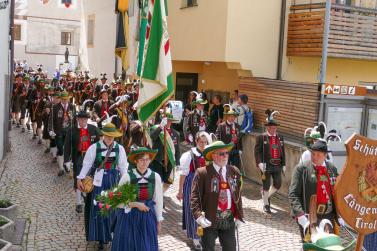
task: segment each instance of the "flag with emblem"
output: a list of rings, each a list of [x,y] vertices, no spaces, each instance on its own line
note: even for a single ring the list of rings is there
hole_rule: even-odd
[[[167,23],[165,1],[163,0],[148,0],[148,7],[147,22],[144,28],[144,34],[142,34],[143,30],[143,26],[141,24],[140,31],[141,44],[144,43],[144,47],[142,57],[142,63],[140,75],[142,80],[139,91],[139,96],[137,104],[139,118],[144,124],[174,93],[174,87],[172,73],[172,63],[170,49],[169,37],[167,29]],[[145,41],[141,41],[143,37]]]

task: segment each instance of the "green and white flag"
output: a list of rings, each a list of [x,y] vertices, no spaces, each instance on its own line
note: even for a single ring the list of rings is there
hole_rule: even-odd
[[[165,1],[163,0],[149,0],[148,5],[148,14],[146,28],[141,25],[140,44],[144,43],[144,49],[142,55],[143,58],[141,70],[141,76],[142,82],[140,86],[137,104],[139,118],[144,124],[174,93],[174,88],[172,72],[172,62],[171,58],[169,37],[167,29],[167,23]],[[145,30],[145,36],[141,33]],[[144,41],[141,40],[145,37]]]

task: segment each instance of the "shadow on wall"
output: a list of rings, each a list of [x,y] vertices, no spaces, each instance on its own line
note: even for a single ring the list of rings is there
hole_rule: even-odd
[[[256,142],[256,138],[258,134],[254,133],[243,137],[243,141],[242,142],[243,146],[242,161],[244,166],[244,170],[246,177],[261,184],[261,175],[259,170],[256,166],[254,154],[254,150]],[[298,163],[301,155],[301,153],[305,151],[304,147],[301,148],[298,144],[295,144],[285,141],[286,166],[286,170],[285,177],[283,174],[283,183],[281,188],[279,192],[285,195],[287,195],[293,171],[295,167]]]

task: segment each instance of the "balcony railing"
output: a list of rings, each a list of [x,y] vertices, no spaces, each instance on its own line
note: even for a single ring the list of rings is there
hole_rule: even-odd
[[[336,4],[332,4],[331,9],[330,28],[328,46],[328,57],[377,60],[377,10],[373,9]],[[325,19],[325,3],[316,3],[314,4],[308,4],[292,5],[290,9],[288,29],[287,56],[321,56]]]

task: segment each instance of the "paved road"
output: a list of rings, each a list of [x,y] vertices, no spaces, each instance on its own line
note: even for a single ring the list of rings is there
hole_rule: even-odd
[[[57,177],[57,165],[52,163],[49,155],[44,153],[45,147],[38,145],[36,140],[32,140],[30,133],[21,134],[20,129],[14,128],[10,133],[12,149],[3,168],[0,172],[1,176],[0,183],[0,197],[8,197],[19,206],[19,217],[28,219],[24,236],[22,250],[95,250],[95,243],[86,243],[84,235],[83,214],[75,213],[75,197],[71,180],[67,176]],[[272,201],[274,214],[270,217],[262,212],[262,202],[258,185],[247,182],[243,191],[244,196],[243,201],[246,223],[239,230],[240,250],[290,250],[300,250],[299,234],[293,220],[289,217],[287,199],[282,196],[273,196]],[[166,206],[164,212],[164,219],[162,233],[159,237],[159,245],[161,250],[191,250],[191,244],[187,240],[185,233],[181,229],[181,220],[182,214],[181,205],[175,197],[177,190],[177,183],[167,193],[165,199]]]

